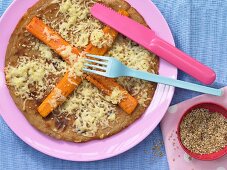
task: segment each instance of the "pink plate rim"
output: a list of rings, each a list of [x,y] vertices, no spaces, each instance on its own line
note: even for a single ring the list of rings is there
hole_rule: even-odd
[[[9,39],[17,23],[29,7],[39,0],[14,0],[14,1],[2,16],[0,22],[0,66],[0,91],[1,95],[0,102],[0,112],[3,119],[13,132],[26,143],[37,150],[50,156],[66,160],[77,161],[91,161],[100,160],[112,157],[122,153],[130,149],[139,143],[151,133],[162,119],[170,104],[174,93],[174,88],[172,87],[159,84],[155,93],[154,99],[142,117],[132,125],[121,132],[113,136],[103,140],[97,140],[80,144],[56,140],[41,133],[31,126],[18,109],[13,101],[5,84],[4,67],[5,54]],[[149,26],[156,31],[159,36],[174,45],[174,41],[170,30],[163,16],[154,4],[149,0],[127,0],[144,18]],[[162,60],[161,59],[159,73],[162,75],[176,79],[177,75],[177,69],[173,66]]]

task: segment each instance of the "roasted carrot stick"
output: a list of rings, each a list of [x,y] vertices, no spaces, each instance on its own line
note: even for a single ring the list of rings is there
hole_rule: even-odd
[[[75,55],[79,55],[80,53],[78,49],[72,46],[67,42],[57,33],[45,24],[43,21],[36,17],[34,17],[31,21],[26,27],[27,30],[44,43],[52,49],[65,60],[68,64],[72,64],[70,61],[70,55],[75,54]],[[68,97],[79,85],[82,81],[81,77],[70,77],[69,79],[69,74],[68,71],[52,91],[47,97],[41,104],[38,108],[38,112],[42,115],[41,116],[45,117],[51,112],[58,106],[63,103],[62,98],[61,100],[57,98],[56,99],[55,106],[51,105],[50,101],[54,100],[53,96],[57,96],[57,92],[56,89],[62,90],[61,91],[63,96]],[[69,50],[68,52],[65,50]]]
[[[96,86],[100,91],[107,95],[111,95],[111,90],[110,89],[106,87],[91,76],[89,75],[87,75],[86,78],[89,82]]]
[[[112,90],[114,87],[118,87],[122,92],[124,94],[124,98],[119,104],[119,105],[126,113],[131,114],[135,109],[138,104],[138,101],[133,97],[121,86],[113,79],[107,78],[101,76],[95,75],[89,75],[85,78],[89,81],[94,85],[100,90],[104,92],[107,95],[111,95]],[[103,55],[107,52],[109,48],[108,47],[98,48],[94,46],[90,43],[87,47],[85,51],[91,54],[98,55]],[[115,40],[118,34],[115,30],[107,26],[103,29],[104,34],[105,33],[107,33],[111,35],[114,40]],[[126,11],[123,10],[118,12],[123,15],[128,16],[128,14]]]
[[[81,84],[82,80],[81,78],[77,78],[69,77],[69,73],[67,72],[64,76],[59,82],[56,86],[42,103],[38,108],[38,112],[40,113],[42,117],[45,117],[51,112],[58,106],[62,104],[66,99],[67,95],[68,96]],[[50,102],[53,101],[54,101],[54,103]]]
[[[110,90],[106,92],[106,90],[104,91],[103,92],[108,95],[112,95],[108,93],[113,91],[111,90],[116,87],[121,91],[124,96],[124,98],[120,101],[119,105],[126,113],[131,114],[135,109],[138,104],[138,101],[133,97],[121,86],[113,79],[97,75],[93,74],[90,76],[95,79],[95,80],[101,84],[104,84],[106,89]],[[93,81],[89,81],[97,87],[95,84],[97,82]]]
[[[34,17],[31,21],[26,27],[27,30],[44,43],[48,46],[64,59],[69,65],[70,63],[70,62],[69,58],[71,53],[79,55],[80,51],[76,48],[72,46],[67,42],[57,33],[45,24],[43,21],[36,17]],[[62,52],[67,49],[65,48],[67,47],[71,48],[71,52],[72,53]]]
[[[126,113],[131,114],[135,109],[138,104],[138,101],[133,97],[121,86],[113,79],[107,78],[101,76],[95,75],[90,75],[86,76],[86,79],[94,85],[100,90],[107,95],[111,95],[112,91],[112,90],[114,87],[118,87],[124,95],[124,99],[120,101],[119,105]],[[110,49],[107,47],[99,48],[94,46],[90,43],[87,47],[85,51],[88,53],[98,55],[103,55]],[[107,26],[103,29],[104,34],[105,33],[107,33],[111,35],[113,39],[114,40],[115,40],[118,34],[116,31],[111,28]]]

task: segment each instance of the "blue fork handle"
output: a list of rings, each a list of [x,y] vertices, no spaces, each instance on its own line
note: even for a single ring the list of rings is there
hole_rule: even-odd
[[[126,72],[127,76],[133,77],[145,80],[154,82],[159,83],[176,87],[189,90],[195,91],[208,94],[219,96],[222,96],[222,91],[221,89],[217,89],[200,85],[187,82],[179,80],[177,80],[169,78],[154,74],[145,72],[132,69],[130,69],[130,70]]]

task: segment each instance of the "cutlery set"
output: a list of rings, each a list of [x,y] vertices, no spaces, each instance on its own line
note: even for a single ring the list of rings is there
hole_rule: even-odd
[[[107,25],[113,28],[130,39],[136,42],[140,45],[147,49],[148,51],[152,52],[160,57],[196,79],[201,82],[205,84],[210,84],[215,81],[216,75],[214,71],[210,68],[204,65],[190,56],[186,54],[167,42],[163,40],[156,35],[154,31],[140,24],[125,16],[120,15],[111,9],[102,5],[97,3],[90,10],[92,15]],[[127,76],[134,77],[145,80],[168,85],[180,88],[186,89],[218,96],[222,96],[222,92],[220,89],[216,89],[200,85],[182,81],[180,80],[176,80],[159,75],[157,75],[129,68],[121,63],[121,62],[111,57],[103,56],[97,56],[88,54],[86,55],[92,58],[86,59],[85,68],[82,70],[89,72],[97,74],[108,77],[114,78],[123,76]]]

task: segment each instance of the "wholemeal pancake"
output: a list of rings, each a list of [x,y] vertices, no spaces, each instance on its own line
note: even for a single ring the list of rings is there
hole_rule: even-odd
[[[6,55],[5,64],[5,70],[7,85],[14,102],[32,126],[44,133],[57,139],[75,142],[84,142],[96,139],[102,139],[114,135],[127,127],[141,117],[152,100],[156,88],[156,84],[133,78],[123,77],[115,80],[126,89],[131,95],[137,99],[139,104],[135,110],[131,115],[126,113],[117,105],[112,103],[108,97],[106,96],[94,86],[84,79],[81,85],[69,96],[65,102],[45,118],[40,115],[37,110],[38,107],[66,72],[69,67],[57,54],[27,31],[26,26],[35,16],[39,18],[50,27],[60,34],[64,39],[82,51],[85,49],[94,30],[101,30],[104,25],[100,22],[92,17],[89,12],[89,7],[96,2],[92,0],[41,0],[30,8],[19,22],[10,39]],[[158,66],[159,62],[157,57],[120,34],[106,55],[115,57],[130,67],[133,68],[158,74]],[[123,9],[129,13],[129,17],[143,25],[147,26],[144,20],[140,14],[126,2],[122,0],[103,0],[98,2],[102,3],[116,11]]]

